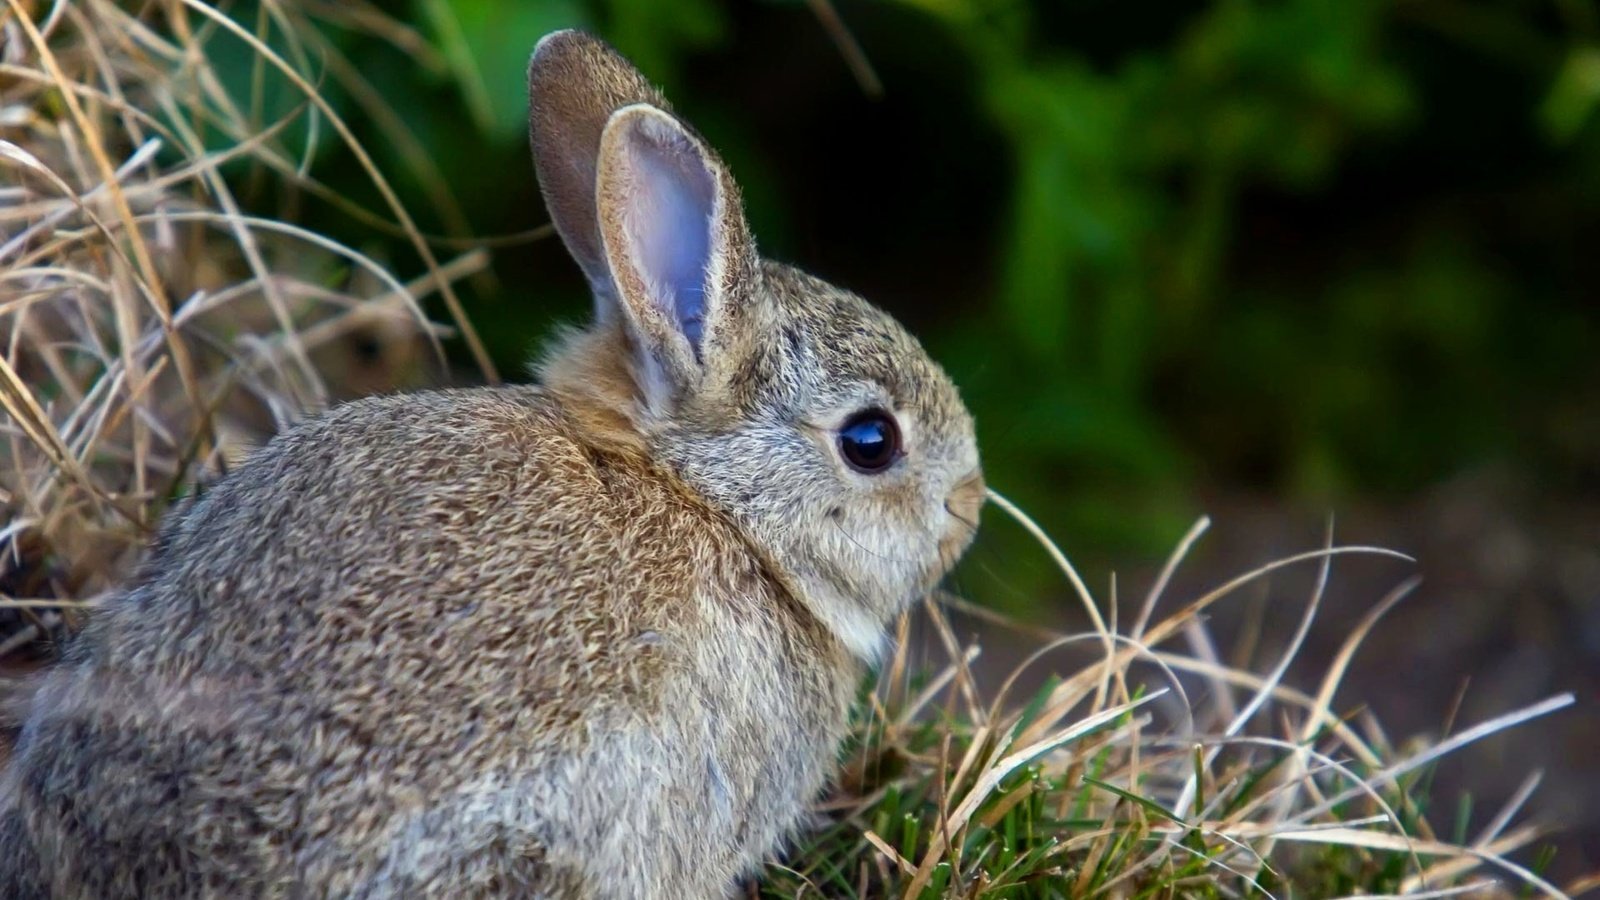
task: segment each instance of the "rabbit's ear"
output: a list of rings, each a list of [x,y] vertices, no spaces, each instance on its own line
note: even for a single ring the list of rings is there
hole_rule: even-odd
[[[637,104],[614,113],[602,136],[598,177],[598,219],[611,277],[634,339],[635,367],[646,406],[659,414],[668,410],[675,399],[696,389],[707,367],[725,368],[749,337],[742,326],[749,289],[756,270],[755,253],[732,177],[710,149],[674,116],[649,104]]]
[[[596,179],[602,133],[614,112],[632,104],[648,103],[663,109],[671,109],[658,91],[628,62],[600,40],[581,32],[566,29],[548,35],[538,43],[529,65],[530,141],[543,197],[555,227],[595,290],[597,319],[608,320],[615,315],[615,293],[598,228],[596,205]]]

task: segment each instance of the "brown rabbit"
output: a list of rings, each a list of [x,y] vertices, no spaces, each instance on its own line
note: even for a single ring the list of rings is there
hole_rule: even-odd
[[[541,41],[530,66],[532,142],[544,195],[562,237],[595,288],[595,323],[562,339],[539,366],[542,385],[399,395],[344,404],[277,437],[235,473],[173,512],[134,584],[104,605],[35,692],[16,754],[0,788],[0,880],[12,897],[343,896],[722,897],[783,843],[830,775],[855,688],[882,643],[886,623],[938,580],[969,543],[984,493],[970,418],[950,381],[897,322],[856,296],[757,256],[728,170],[639,74],[597,39],[563,31]]]

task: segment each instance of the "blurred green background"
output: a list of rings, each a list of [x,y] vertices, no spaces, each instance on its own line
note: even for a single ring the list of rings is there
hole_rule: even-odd
[[[1080,554],[1160,554],[1218,491],[1262,492],[1313,510],[1417,490],[1492,461],[1517,468],[1553,492],[1594,492],[1600,481],[1600,290],[1600,8],[1588,0],[1032,0],[841,0],[837,4],[708,0],[414,0],[385,9],[415,28],[416,45],[404,50],[363,28],[362,4],[304,4],[366,85],[331,76],[321,87],[398,182],[427,229],[486,235],[522,232],[546,221],[527,156],[523,69],[531,46],[550,29],[577,25],[599,32],[640,65],[723,153],[741,181],[762,249],[861,292],[906,321],[951,369],[976,413],[990,478]],[[584,286],[554,239],[497,249],[493,278],[468,288],[469,308],[503,371],[517,372],[552,324],[586,314]],[[415,273],[405,243],[309,200],[304,220]],[[365,174],[328,139],[316,169],[336,189],[380,209]],[[833,11],[859,44],[882,89],[854,73],[828,24]],[[389,101],[395,121],[379,121],[349,95],[368,88]],[[441,184],[456,198],[437,213]],[[286,109],[294,93],[263,100]]]

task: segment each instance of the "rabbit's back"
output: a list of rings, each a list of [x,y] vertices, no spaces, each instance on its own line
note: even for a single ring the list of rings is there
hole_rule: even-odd
[[[101,612],[40,689],[8,785],[15,805],[0,823],[1,870],[32,859],[95,894],[329,892],[528,887],[558,891],[565,873],[593,888],[724,883],[789,826],[823,779],[852,688],[840,646],[779,587],[733,525],[641,459],[588,445],[555,402],[536,388],[433,393],[353,402],[288,432],[171,519],[140,580]],[[667,852],[644,858],[628,850],[699,807],[705,836],[667,835]]]

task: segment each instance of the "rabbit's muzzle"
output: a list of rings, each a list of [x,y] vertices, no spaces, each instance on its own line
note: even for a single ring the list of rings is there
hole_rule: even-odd
[[[987,489],[980,470],[975,470],[954,487],[946,497],[944,505],[950,519],[939,546],[941,569],[948,571],[971,542],[978,527],[980,510],[987,496]]]

